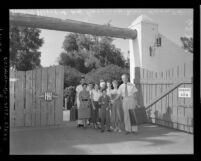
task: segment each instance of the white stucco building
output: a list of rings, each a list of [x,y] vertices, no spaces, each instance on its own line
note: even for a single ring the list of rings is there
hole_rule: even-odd
[[[142,15],[141,15],[128,27],[131,29],[136,29],[137,31],[137,38],[133,40],[129,40],[130,52],[130,72],[131,76],[130,77],[132,83],[135,73],[134,75],[133,69],[136,67],[141,67],[154,71],[162,71],[173,67],[183,63],[188,62],[193,60],[193,54],[189,53],[185,53],[187,52],[175,43],[170,40],[164,35],[160,34],[158,27],[159,25],[150,18],[148,16]]]

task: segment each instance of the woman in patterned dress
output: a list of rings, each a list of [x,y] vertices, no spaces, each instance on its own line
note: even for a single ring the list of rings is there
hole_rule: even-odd
[[[90,107],[90,95],[86,88],[87,88],[87,84],[85,83],[82,84],[83,89],[79,94],[80,106],[80,110],[78,110],[78,118],[83,120],[84,124],[84,128],[86,128],[87,121],[90,117],[91,114],[90,110],[91,112]]]

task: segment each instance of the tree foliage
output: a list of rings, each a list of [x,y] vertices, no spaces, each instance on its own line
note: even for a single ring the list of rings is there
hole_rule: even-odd
[[[98,85],[101,79],[102,79],[106,81],[110,81],[117,80],[119,82],[121,82],[121,75],[125,73],[127,73],[129,76],[129,69],[120,67],[116,65],[109,65],[105,67],[101,67],[96,70],[91,71],[91,72],[86,75],[86,80],[87,82],[91,82],[91,81],[95,83],[98,83]]]
[[[183,47],[185,50],[191,53],[193,53],[193,38],[191,37],[189,38],[185,37],[181,37],[180,40],[182,41]]]
[[[63,45],[64,52],[61,53],[58,61],[60,65],[67,65],[77,69],[78,70],[83,73],[87,73],[94,69],[96,69],[100,67],[104,67],[113,64],[117,65],[121,67],[127,67],[126,62],[123,56],[122,55],[121,51],[112,44],[113,40],[112,38],[108,37],[100,37],[83,34],[77,34],[71,33],[67,35],[66,36]]]
[[[18,70],[30,70],[41,66],[40,63],[40,58],[41,54],[38,50],[42,45],[44,41],[39,37],[40,35],[41,30],[34,28],[23,27],[13,26],[11,24],[9,34],[10,48],[9,46],[10,57],[10,67],[11,67]]]
[[[65,66],[64,75],[64,87],[75,86],[79,84],[80,82],[81,75],[84,75],[77,70],[76,69],[69,66]]]

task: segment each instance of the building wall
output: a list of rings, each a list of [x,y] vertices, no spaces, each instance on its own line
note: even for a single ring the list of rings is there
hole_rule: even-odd
[[[150,54],[149,47],[152,46],[153,47],[157,36],[159,32],[158,31],[158,25],[148,23],[144,23],[142,22],[141,30],[142,38],[142,67],[143,67],[150,70],[157,71],[162,71],[166,69],[171,68],[180,64],[194,60],[193,59],[193,54],[189,53],[187,53],[179,46],[164,36],[160,34],[161,40],[161,46],[159,47],[155,47],[155,51],[153,56],[150,56]]]

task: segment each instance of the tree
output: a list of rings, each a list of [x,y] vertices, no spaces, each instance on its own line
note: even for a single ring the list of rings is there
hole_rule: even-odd
[[[102,37],[100,38],[96,36],[94,36],[83,34],[79,34],[69,33],[65,38],[63,45],[64,52],[61,53],[58,61],[60,65],[68,65],[78,70],[83,73],[87,73],[94,69],[107,66],[111,64],[114,64],[119,66],[124,67],[126,66],[126,62],[122,55],[121,51],[112,44],[113,40],[112,38],[108,37]]]
[[[81,74],[82,75],[84,75],[77,70],[76,69],[69,66],[65,66],[64,75],[64,87],[75,86],[80,83]]]
[[[9,49],[10,53],[10,67],[11,67],[17,70],[21,70],[25,71],[26,70],[30,70],[41,66],[40,62],[40,58],[41,54],[38,50],[42,45],[44,42],[42,38],[39,38],[41,30],[34,28],[11,26],[13,25],[10,26],[9,37],[10,45]]]
[[[96,70],[91,71],[91,72],[86,74],[86,80],[87,82],[91,82],[91,81],[99,84],[99,81],[102,79],[106,81],[110,81],[117,80],[119,82],[121,82],[121,75],[125,73],[127,73],[129,76],[129,69],[127,68],[123,68],[116,65],[109,65],[105,67],[101,67]]]
[[[180,40],[182,41],[183,47],[185,50],[191,53],[193,53],[193,38],[191,37],[189,38],[185,37],[181,37]]]

